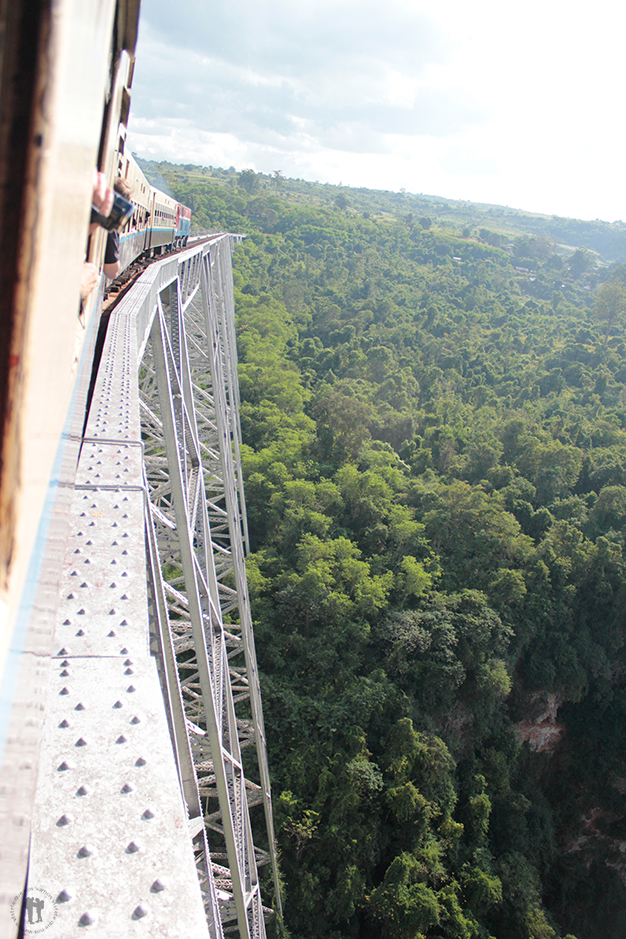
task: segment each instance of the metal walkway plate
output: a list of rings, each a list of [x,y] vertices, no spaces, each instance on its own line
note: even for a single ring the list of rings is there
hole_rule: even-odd
[[[89,926],[99,935],[122,939],[127,936],[206,937],[208,933],[180,789],[163,707],[163,700],[154,659],[128,656],[121,646],[115,658],[70,656],[53,661],[41,759],[41,772],[33,830],[29,883],[36,890],[48,890],[56,905],[56,919],[46,930],[45,937],[84,937]]]

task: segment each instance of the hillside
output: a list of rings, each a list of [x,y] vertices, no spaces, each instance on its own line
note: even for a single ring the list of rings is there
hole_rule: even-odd
[[[234,258],[247,507],[254,550],[248,561],[285,891],[286,933],[294,939],[427,937],[431,939],[601,939],[626,934],[626,725],[625,718],[626,346],[624,341],[626,226],[531,216],[504,209],[308,183],[224,170],[142,163],[145,172],[192,208],[196,227],[247,233]]]

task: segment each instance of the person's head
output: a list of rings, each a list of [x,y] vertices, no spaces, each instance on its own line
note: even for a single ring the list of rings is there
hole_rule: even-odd
[[[131,198],[131,188],[128,181],[119,176],[115,179],[113,189],[118,193],[128,200],[132,199]]]

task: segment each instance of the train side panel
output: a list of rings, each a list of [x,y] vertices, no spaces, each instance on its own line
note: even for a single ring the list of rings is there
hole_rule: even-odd
[[[9,905],[24,888],[28,860],[30,824],[39,757],[39,747],[53,623],[77,454],[89,384],[89,368],[97,331],[100,295],[97,287],[80,307],[80,284],[86,250],[94,171],[100,154],[100,168],[112,174],[116,149],[126,122],[115,102],[129,100],[130,70],[139,13],[139,0],[84,2],[80,0],[55,0],[55,4],[13,0],[0,6],[0,33],[3,37],[0,76],[0,234],[4,269],[3,341],[0,348],[3,393],[0,398],[3,433],[0,490],[0,880],[0,935],[10,937],[18,932]],[[98,267],[104,251],[104,231],[91,238],[90,257]]]
[[[191,216],[191,209],[179,203],[179,214],[178,223],[176,231],[176,240],[177,246],[184,247],[187,243],[190,232]]]
[[[150,185],[133,157],[124,155],[120,158],[118,174],[129,184],[131,191],[131,200],[135,207],[133,214],[120,233],[120,239],[119,250],[121,271],[127,268],[146,249],[149,232],[152,207],[152,193]]]
[[[174,246],[177,222],[177,201],[157,189],[153,189],[153,207],[150,221],[149,248],[151,254],[163,253],[166,248],[170,248]]]

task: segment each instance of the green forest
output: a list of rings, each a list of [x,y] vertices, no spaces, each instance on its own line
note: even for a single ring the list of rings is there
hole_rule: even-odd
[[[626,582],[626,341],[626,226],[532,216],[487,206],[316,184],[270,175],[140,161],[147,175],[192,208],[195,229],[244,233],[234,256],[245,490],[252,545],[247,561],[263,696],[284,896],[285,924],[269,924],[270,934],[299,939],[602,939],[626,935]]]

